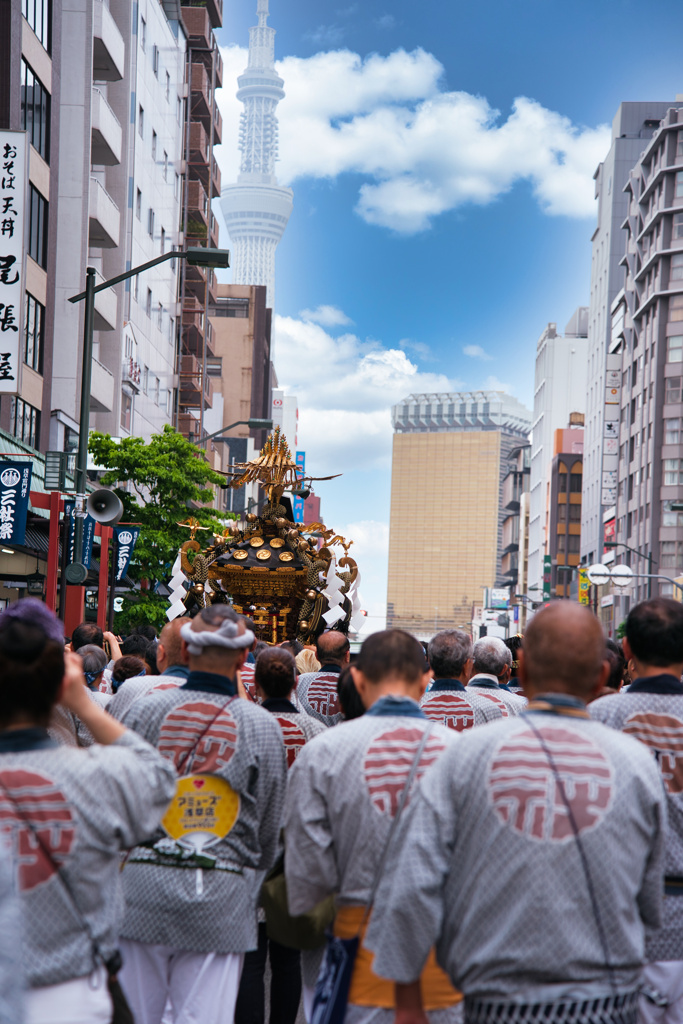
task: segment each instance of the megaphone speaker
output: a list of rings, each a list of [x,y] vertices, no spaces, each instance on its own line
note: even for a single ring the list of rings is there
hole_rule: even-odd
[[[122,502],[114,492],[105,488],[94,490],[87,498],[86,508],[89,515],[98,522],[104,525],[115,525],[121,519],[124,509]]]

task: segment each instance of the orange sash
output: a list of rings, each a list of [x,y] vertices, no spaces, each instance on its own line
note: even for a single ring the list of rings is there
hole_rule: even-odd
[[[349,1002],[356,1005],[393,1009],[395,1005],[394,982],[380,977],[373,972],[374,954],[360,944],[356,958],[350,987]],[[454,1005],[462,1000],[462,994],[453,988],[447,975],[437,964],[434,949],[431,949],[420,979],[423,1006],[426,1011],[444,1009]],[[334,924],[334,933],[337,937],[347,939],[357,936],[365,909],[360,906],[343,906],[338,909]],[[362,940],[367,929],[363,929]]]

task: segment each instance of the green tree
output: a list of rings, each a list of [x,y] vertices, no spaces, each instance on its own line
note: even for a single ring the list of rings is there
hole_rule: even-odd
[[[91,432],[88,448],[97,464],[107,470],[101,478],[102,485],[114,488],[124,505],[122,521],[141,524],[141,530],[128,573],[141,586],[124,599],[124,609],[116,616],[116,628],[124,632],[133,624],[145,621],[160,627],[166,620],[167,598],[156,593],[157,585],[168,582],[179,547],[190,538],[189,529],[176,525],[192,516],[211,529],[220,532],[232,515],[206,506],[215,499],[212,485],[225,484],[225,478],[210,467],[201,449],[188,441],[168,424],[161,433],[153,435],[147,443],[140,437],[127,437],[115,442],[107,433]],[[198,532],[197,539],[204,547],[211,541],[211,533]]]

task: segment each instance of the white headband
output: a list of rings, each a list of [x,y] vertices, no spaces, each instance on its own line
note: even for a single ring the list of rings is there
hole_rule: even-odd
[[[255,637],[253,631],[246,629],[243,634],[238,634],[238,623],[224,618],[217,630],[213,631],[206,630],[200,631],[192,630],[192,623],[187,623],[182,626],[180,632],[181,638],[186,642],[190,655],[199,656],[205,647],[218,646],[233,650],[243,649],[249,647],[254,643]]]

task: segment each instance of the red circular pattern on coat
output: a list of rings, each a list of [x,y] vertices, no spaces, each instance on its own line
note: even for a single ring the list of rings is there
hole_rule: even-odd
[[[488,691],[482,687],[476,689],[477,695],[484,697],[496,705],[499,709],[503,718],[509,717],[509,708],[501,698],[494,693]]]
[[[680,793],[683,789],[683,721],[671,715],[642,712],[633,715],[626,720],[623,731],[639,740],[650,748],[655,754],[667,791],[671,793]]]
[[[216,773],[230,761],[235,750],[237,739],[237,725],[228,708],[222,709],[211,703],[194,700],[175,707],[165,718],[160,729],[158,748],[163,755],[173,760],[177,769],[181,769],[183,774],[198,773]]]
[[[431,719],[439,722],[445,726],[459,732],[473,727],[475,723],[475,716],[473,707],[462,697],[458,693],[440,692],[429,698],[422,704],[422,711]]]
[[[330,717],[340,713],[341,709],[338,699],[337,688],[338,675],[331,675],[327,677],[323,676],[312,680],[305,695],[305,699],[311,708],[319,714]]]
[[[533,730],[524,729],[505,739],[496,749],[489,765],[487,780],[489,798],[501,820],[523,835],[536,840],[562,842],[573,839],[574,833],[564,800],[548,758]],[[610,762],[594,743],[583,735],[567,727],[544,726],[539,729],[562,782],[579,833],[598,825],[609,807],[613,792],[613,775]]]
[[[276,720],[282,732],[285,746],[288,768],[293,765],[297,755],[306,743],[306,736],[302,729],[293,721],[284,717],[276,716]]]
[[[376,810],[391,817],[396,813],[403,789],[408,778],[417,749],[423,734],[423,727],[400,727],[389,730],[374,738],[368,747],[363,763],[363,775],[372,803]],[[444,739],[431,735],[422,753],[416,775],[417,781],[434,762],[445,748]]]
[[[72,849],[76,833],[75,821],[70,807],[64,795],[49,777],[25,770],[7,770],[0,773],[0,830],[11,840],[13,859],[17,867],[20,892],[27,892],[48,881],[65,861]]]

